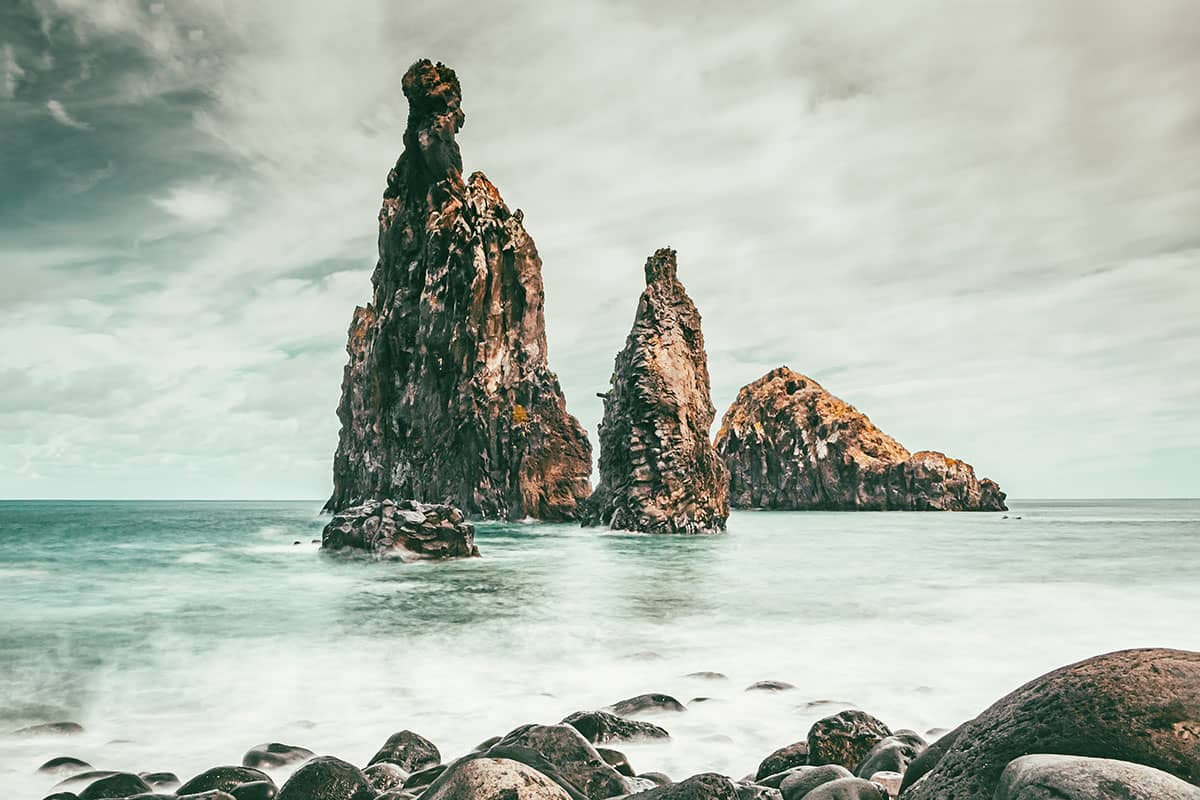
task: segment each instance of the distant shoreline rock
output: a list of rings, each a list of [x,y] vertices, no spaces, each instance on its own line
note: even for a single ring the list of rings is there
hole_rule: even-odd
[[[730,473],[730,502],[735,508],[798,510],[1004,511],[1006,495],[993,480],[977,479],[972,465],[931,450],[912,453],[878,428],[857,409],[826,391],[815,381],[784,366],[775,369],[741,389],[723,418],[715,445]]]
[[[425,504],[410,500],[397,502],[386,498],[380,501],[374,500],[338,512],[326,526],[322,536],[322,549],[329,551],[355,551],[404,560],[442,559],[480,556],[479,549],[474,543],[474,529],[460,509],[444,504]]]
[[[583,524],[654,533],[695,533],[724,530],[728,514],[728,475],[709,438],[714,415],[700,315],[678,278],[675,250],[661,248],[645,264],[646,287],[640,297],[634,323],[623,350],[617,355],[609,391],[604,396],[604,414],[600,429],[599,483],[586,505]]]

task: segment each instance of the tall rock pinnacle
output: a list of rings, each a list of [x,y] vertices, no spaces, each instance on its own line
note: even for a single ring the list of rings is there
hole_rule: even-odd
[[[645,265],[646,287],[640,298],[635,320],[624,349],[617,355],[609,392],[604,397],[604,414],[600,429],[600,483],[586,507],[583,524],[659,533],[695,533],[708,530],[723,530],[728,514],[728,473],[709,440],[714,415],[700,315],[677,277],[676,251],[665,248],[653,253]]]
[[[389,174],[379,217],[378,262],[372,277],[373,302],[354,311],[347,348],[349,355],[338,412],[342,425],[334,466],[334,491],[325,508],[336,512],[366,500],[388,498],[453,503],[471,515],[496,518],[574,519],[590,490],[591,448],[581,424],[567,412],[558,379],[548,366],[540,259],[519,210],[512,214],[494,185],[479,171],[463,181],[461,156],[455,135],[464,123],[459,82],[452,68],[422,59],[403,76],[402,87],[410,105],[403,153]]]
[[[1005,493],[990,479],[977,479],[972,465],[931,450],[913,453],[882,431],[854,407],[827,392],[819,383],[784,366],[773,370],[743,388],[723,418],[716,445],[730,472],[730,496],[733,506],[801,510],[928,510],[991,511],[1005,510]]]

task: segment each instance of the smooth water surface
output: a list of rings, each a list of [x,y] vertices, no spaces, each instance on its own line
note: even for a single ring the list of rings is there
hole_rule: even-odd
[[[245,750],[262,741],[285,741],[363,764],[389,734],[408,727],[433,739],[449,759],[524,722],[556,722],[566,715],[648,691],[670,692],[690,710],[655,719],[674,734],[671,743],[621,746],[637,771],[661,770],[678,779],[705,769],[741,776],[775,748],[802,738],[813,720],[852,703],[900,728],[952,727],[1025,681],[1051,668],[1101,652],[1134,646],[1200,647],[1200,501],[1015,501],[1007,519],[1001,514],[735,512],[724,536],[654,537],[539,524],[484,524],[477,531],[483,559],[410,565],[332,558],[318,553],[319,503],[0,502],[0,783],[15,797],[41,798],[55,781],[33,773],[50,756],[77,755],[99,768],[176,771],[184,780],[207,766],[239,762]],[[3,734],[24,725],[64,718],[84,724],[79,737],[18,739]],[[744,686],[764,678],[790,682],[798,688],[780,693],[744,692]],[[681,677],[700,669],[724,672],[726,682]]]

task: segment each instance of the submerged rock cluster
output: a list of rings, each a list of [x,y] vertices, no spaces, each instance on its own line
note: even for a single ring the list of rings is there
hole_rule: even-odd
[[[510,211],[496,187],[479,171],[464,180],[456,135],[464,122],[459,81],[451,68],[422,59],[409,68],[401,83],[410,106],[403,153],[389,174],[379,217],[378,262],[372,277],[373,302],[355,310],[346,347],[349,354],[338,412],[342,425],[334,466],[334,489],[326,510],[338,512],[369,499],[398,498],[453,504],[470,515],[484,518],[575,520],[580,502],[590,494],[591,446],[581,425],[567,412],[558,379],[548,367],[540,257],[523,224],[523,213]]]
[[[616,357],[610,388],[604,396],[604,414],[600,429],[599,483],[586,508],[583,524],[658,533],[692,533],[724,529],[729,510],[727,470],[711,444],[710,431],[714,416],[700,314],[678,279],[676,251],[664,247],[655,252],[645,263],[646,286],[640,297],[634,323],[623,350]]]
[[[256,746],[246,753],[242,765],[216,766],[182,783],[172,772],[139,773],[99,770],[69,756],[52,759],[41,770],[63,778],[46,800],[93,800],[149,796],[195,800],[523,800],[605,800],[628,797],[643,800],[1001,800],[1200,800],[1200,652],[1146,648],[1112,653],[1063,667],[1029,682],[931,744],[913,730],[893,730],[873,715],[851,707],[816,721],[801,740],[778,748],[740,778],[706,771],[676,782],[660,771],[636,772],[623,752],[593,743],[670,742],[667,730],[632,716],[680,714],[686,707],[666,694],[647,694],[612,704],[629,716],[607,711],[579,711],[557,724],[527,724],[485,741],[471,751],[445,763],[436,744],[408,729],[392,735],[365,766],[277,742]],[[271,771],[294,770],[279,787]]]
[[[353,550],[406,560],[433,559],[478,556],[480,552],[474,543],[474,527],[457,507],[441,504],[423,504],[412,500],[396,501],[387,499],[380,501],[372,500],[336,513],[322,532],[322,549],[329,551]]]
[[[972,465],[931,450],[912,453],[871,423],[865,414],[828,392],[814,380],[782,366],[742,388],[723,419],[715,444],[730,473],[730,497],[733,507],[804,510],[888,510],[1005,511],[1005,495],[994,481],[976,478]]]

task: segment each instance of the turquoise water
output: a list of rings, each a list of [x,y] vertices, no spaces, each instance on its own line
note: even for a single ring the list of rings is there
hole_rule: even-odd
[[[481,524],[477,537],[483,559],[416,565],[338,560],[318,553],[319,503],[2,502],[0,510],[0,782],[18,797],[40,797],[52,782],[32,771],[52,755],[77,755],[100,767],[192,773],[217,763],[236,763],[251,745],[277,739],[364,763],[388,734],[407,726],[432,738],[448,757],[526,721],[548,722],[646,691],[716,698],[662,720],[674,741],[624,747],[637,770],[661,770],[679,778],[707,768],[740,776],[776,747],[803,737],[813,719],[852,703],[900,728],[952,727],[1019,684],[1053,667],[1108,650],[1152,644],[1200,650],[1200,501],[1014,502],[1009,514],[734,513],[725,536],[652,537],[537,524]],[[62,718],[80,721],[87,733],[67,739],[16,739],[1,734],[24,725]],[[744,686],[763,678],[788,681],[798,688],[780,693],[744,693]],[[724,672],[728,682],[680,677],[700,669]]]

